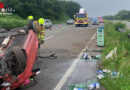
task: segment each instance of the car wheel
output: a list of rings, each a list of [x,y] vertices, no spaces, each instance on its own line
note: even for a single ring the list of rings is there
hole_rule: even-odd
[[[14,72],[15,75],[18,75],[22,73],[22,71],[23,73],[25,69],[27,64],[26,61],[27,63],[27,56],[25,56],[25,52],[21,51],[23,50],[21,49],[17,46],[16,46],[12,48],[12,52],[14,60],[13,58],[13,64],[12,64],[16,70]]]

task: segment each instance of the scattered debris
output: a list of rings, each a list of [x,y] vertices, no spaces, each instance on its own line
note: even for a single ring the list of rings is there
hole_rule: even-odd
[[[94,80],[88,80],[87,83],[77,84],[69,86],[69,90],[89,90],[100,89],[100,84],[96,79]]]
[[[69,90],[87,90],[87,84],[85,83],[81,84],[77,84],[70,86],[69,85]]]
[[[91,56],[85,53],[84,53],[81,58],[83,60],[92,60]]]
[[[121,32],[127,32],[122,28],[118,27],[118,31]]]
[[[114,57],[112,56],[117,54],[117,47],[115,47],[114,50],[110,51],[110,52],[106,57],[106,59],[112,58]]]
[[[117,78],[120,74],[120,73],[115,71],[113,72],[110,70],[98,70],[97,73],[97,78],[100,80],[104,78],[105,77]]]
[[[115,72],[111,72],[111,78],[116,78],[121,74],[119,72],[113,71]]]
[[[99,54],[95,56],[91,56],[85,53],[84,53],[81,58],[83,60],[100,60],[101,58],[101,54]]]
[[[87,85],[89,90],[98,89],[100,88],[100,84],[97,80],[97,79],[93,80],[88,80]]]

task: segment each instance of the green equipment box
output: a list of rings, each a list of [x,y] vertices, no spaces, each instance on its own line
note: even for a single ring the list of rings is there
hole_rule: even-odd
[[[97,45],[100,46],[104,46],[104,28],[105,27],[101,26],[97,29]]]

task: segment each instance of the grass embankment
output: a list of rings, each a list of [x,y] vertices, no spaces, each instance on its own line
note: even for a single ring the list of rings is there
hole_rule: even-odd
[[[0,18],[0,28],[10,29],[18,27],[21,27],[27,24],[27,20],[20,17],[16,15],[1,15]],[[53,24],[59,24],[66,23],[66,22],[69,18],[70,17],[64,15],[62,16],[64,17],[59,20],[53,20]]]
[[[112,71],[116,71],[121,73],[120,74],[118,78],[105,77],[105,78],[100,81],[102,85],[104,85],[107,90],[130,90],[130,39],[128,39],[128,33],[129,33],[128,31],[124,33],[119,32],[117,31],[115,26],[118,24],[114,24],[110,22],[106,22],[105,25],[105,46],[102,54],[103,56],[103,60],[101,61],[101,65],[103,69],[108,69]],[[106,60],[105,57],[109,52],[115,48],[116,46],[117,48],[117,58],[116,56],[111,59]]]
[[[26,20],[16,15],[1,15],[0,18],[0,28],[10,29],[18,27],[20,27],[24,26],[27,22]]]

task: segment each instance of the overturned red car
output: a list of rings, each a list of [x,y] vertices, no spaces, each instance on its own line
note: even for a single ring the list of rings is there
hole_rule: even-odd
[[[22,86],[23,87],[28,84],[30,83],[31,79],[33,79],[35,75],[39,73],[40,72],[40,68],[36,67],[37,60],[38,46],[38,40],[36,36],[36,35],[33,30],[29,30],[27,33],[23,30],[17,30],[19,31],[15,31],[0,35],[0,39],[3,39],[1,40],[0,41],[0,90],[13,90]],[[1,36],[4,35],[6,36]]]

